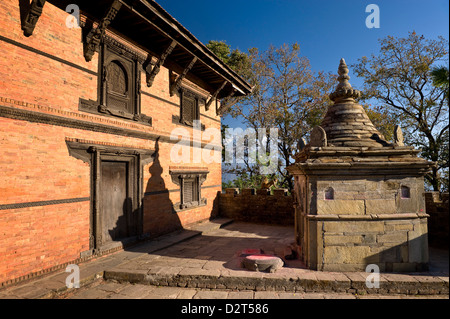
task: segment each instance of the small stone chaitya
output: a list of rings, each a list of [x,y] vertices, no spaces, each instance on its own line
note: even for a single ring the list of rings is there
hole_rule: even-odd
[[[377,264],[381,271],[417,271],[426,269],[428,261],[427,216],[425,212],[424,191],[424,176],[434,164],[418,157],[419,150],[403,145],[403,137],[399,125],[395,129],[395,141],[391,143],[375,128],[362,106],[355,101],[362,95],[350,85],[347,66],[344,59],[341,59],[338,72],[339,85],[329,98],[335,103],[330,106],[320,126],[313,129],[310,135],[310,141],[296,156],[296,163],[286,168],[295,178],[295,219],[296,241],[301,258],[309,268],[324,271],[364,271],[369,264]]]

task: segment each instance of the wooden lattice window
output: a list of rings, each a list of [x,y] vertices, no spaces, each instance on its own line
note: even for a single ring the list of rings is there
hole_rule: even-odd
[[[196,207],[206,205],[206,198],[202,198],[201,193],[201,186],[206,179],[208,171],[204,170],[196,172],[180,171],[177,170],[173,171],[171,169],[170,174],[174,183],[180,186],[180,201],[174,204],[175,211],[178,211]]]
[[[134,110],[133,109],[132,99],[129,88],[132,87],[127,70],[121,62],[117,60],[113,60],[105,67],[106,87],[106,106],[119,111],[123,111],[131,114]]]
[[[192,206],[196,206],[198,205],[199,197],[199,181],[197,176],[196,178],[192,178],[186,179],[183,180],[182,193],[182,199],[181,204],[191,204]]]
[[[193,126],[195,120],[199,120],[200,118],[199,113],[198,102],[198,98],[187,90],[183,90],[181,93],[181,123],[191,126]]]

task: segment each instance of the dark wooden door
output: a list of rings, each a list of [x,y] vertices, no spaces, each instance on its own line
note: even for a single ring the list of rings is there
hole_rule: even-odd
[[[128,237],[128,217],[130,213],[128,190],[128,162],[110,161],[102,161],[101,166],[101,176],[100,199],[101,214],[102,242],[105,243],[112,241],[116,241]]]

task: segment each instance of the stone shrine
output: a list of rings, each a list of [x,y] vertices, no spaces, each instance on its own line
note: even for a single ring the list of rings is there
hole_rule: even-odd
[[[424,192],[424,176],[434,164],[418,157],[419,150],[403,145],[403,137],[399,125],[395,129],[395,143],[387,142],[384,137],[374,126],[361,105],[356,102],[361,93],[350,86],[347,66],[344,59],[340,60],[337,89],[329,95],[334,104],[330,105],[321,125],[311,131],[310,142],[296,156],[296,162],[287,168],[295,180],[295,229],[298,252],[301,258],[309,268],[322,271],[364,271],[369,264],[376,264],[382,272],[395,271],[421,271],[426,269],[428,261],[427,215],[425,211]]]

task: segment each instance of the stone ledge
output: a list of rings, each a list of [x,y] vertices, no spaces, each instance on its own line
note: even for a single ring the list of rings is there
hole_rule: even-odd
[[[335,273],[319,272],[308,272],[295,276],[285,276],[281,274],[274,274],[247,272],[240,274],[230,271],[215,273],[202,270],[197,271],[191,270],[172,275],[153,273],[145,273],[145,271],[134,271],[130,273],[120,269],[112,269],[105,272],[104,279],[125,282],[162,286],[219,289],[230,289],[264,291],[326,292],[352,292],[360,294],[379,294],[394,293],[412,295],[448,294],[449,289],[447,281],[438,277],[421,277],[414,275],[380,274],[380,288],[366,288],[366,273],[358,272]]]
[[[431,216],[424,213],[401,213],[397,214],[381,214],[359,215],[340,214],[308,215],[305,216],[310,220],[323,221],[332,220],[336,221],[337,220],[347,221],[348,220],[363,221],[386,220],[397,220],[408,219],[427,218]]]

